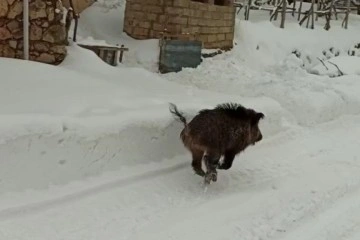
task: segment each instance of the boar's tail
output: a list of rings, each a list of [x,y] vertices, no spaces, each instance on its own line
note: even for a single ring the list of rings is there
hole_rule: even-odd
[[[169,109],[172,114],[186,126],[187,125],[187,121],[183,114],[183,113],[180,112],[175,104],[171,103],[168,105],[170,105]]]

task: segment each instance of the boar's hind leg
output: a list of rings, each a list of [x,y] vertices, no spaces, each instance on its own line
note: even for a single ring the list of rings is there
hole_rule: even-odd
[[[224,160],[222,164],[218,166],[218,169],[227,170],[231,168],[233,161],[235,157],[235,154],[233,152],[229,151],[225,153]]]
[[[202,161],[203,153],[202,151],[194,150],[192,152],[192,165],[193,169],[197,175],[201,176],[201,177],[205,176],[205,173],[202,168]]]
[[[206,153],[204,157],[205,162],[207,169],[207,171],[205,175],[205,183],[209,184],[212,181],[216,182],[217,180],[217,173],[216,169],[218,165],[221,155],[217,153]]]

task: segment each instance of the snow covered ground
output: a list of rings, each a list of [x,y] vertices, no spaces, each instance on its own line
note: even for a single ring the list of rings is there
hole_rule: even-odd
[[[351,16],[349,30],[340,29],[340,22],[334,22],[329,32],[324,31],[321,24],[314,30],[304,29],[289,21],[283,30],[264,20],[267,14],[255,13],[251,15],[252,22],[237,21],[236,46],[232,51],[207,59],[196,69],[185,69],[181,72],[161,75],[156,72],[157,40],[134,41],[122,33],[123,0],[103,0],[86,10],[80,18],[79,41],[105,41],[111,44],[119,43],[131,47],[123,65],[115,68],[105,64],[92,53],[75,45],[69,46],[69,55],[61,65],[56,67],[32,62],[28,63],[18,60],[0,59],[0,96],[0,240],[90,239],[143,240],[193,239],[296,240],[358,240],[360,236],[360,156],[358,149],[360,142],[360,82],[357,46],[360,40],[359,18]],[[201,178],[193,174],[190,164],[190,155],[183,147],[179,138],[182,125],[174,120],[168,111],[168,102],[174,102],[191,118],[197,110],[227,101],[235,101],[265,113],[266,117],[260,124],[264,138],[262,142],[248,149],[238,157],[229,171],[219,171],[218,181],[204,193]],[[336,64],[344,73],[337,78],[338,69],[329,62]]]

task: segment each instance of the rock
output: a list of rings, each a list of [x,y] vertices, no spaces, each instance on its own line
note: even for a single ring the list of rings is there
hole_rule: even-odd
[[[9,30],[5,27],[1,27],[0,30],[0,40],[4,40],[9,39],[13,36],[12,35]]]
[[[16,2],[11,6],[7,16],[10,19],[14,19],[21,14],[22,14],[23,7],[23,3],[19,1]]]
[[[48,7],[50,8],[47,8],[48,19],[50,22],[54,20],[55,16],[55,11],[53,7]]]
[[[31,25],[30,28],[30,40],[41,40],[42,38],[42,34],[43,32],[41,27],[35,25]]]
[[[35,3],[35,7],[38,9],[42,9],[46,8],[46,4],[45,1],[41,0],[36,0]]]
[[[52,43],[60,43],[64,42],[66,36],[65,27],[60,25],[54,25],[50,27],[49,27],[47,31],[44,34],[42,39],[45,41]]]
[[[14,49],[18,48],[17,47],[17,41],[15,40],[10,40],[9,42],[9,46]]]
[[[56,56],[56,60],[55,64],[58,65],[59,64],[65,59],[66,55],[64,54],[62,55],[58,55]]]
[[[47,17],[46,10],[45,8],[37,8],[36,2],[35,2],[31,4],[30,4],[29,8],[29,12],[30,18],[31,20],[41,18],[45,18]]]
[[[49,23],[47,22],[43,22],[41,26],[45,28],[49,27]]]
[[[8,3],[6,1],[2,0],[0,2],[0,17],[4,17],[8,15],[7,14],[9,9]]]
[[[19,50],[17,50],[15,54],[15,58],[23,58],[24,56],[23,55],[23,51]]]
[[[56,1],[56,9],[62,9],[63,8],[62,1]]]
[[[29,54],[33,56],[38,57],[40,56],[40,53],[31,51]]]
[[[47,53],[43,53],[38,57],[36,58],[36,62],[37,61],[45,63],[54,63],[56,61],[55,56],[51,55]]]
[[[0,57],[4,57],[13,58],[15,57],[15,50],[10,47],[11,46],[5,45],[0,45]]]
[[[66,55],[66,47],[61,45],[56,45],[58,46],[54,46],[50,48],[50,52],[51,51],[58,54]]]
[[[35,50],[41,52],[48,52],[49,50],[49,44],[45,42],[35,42],[33,45]]]
[[[19,30],[15,30],[12,34],[13,38],[18,39],[23,38],[23,33],[22,29],[17,29]]]
[[[41,19],[37,19],[33,21],[32,20],[32,24],[34,24],[40,26],[41,26],[43,22]]]
[[[7,24],[7,28],[12,32],[15,32],[17,30],[21,30],[20,28],[20,24],[17,20],[13,20],[11,21]]]
[[[7,20],[6,18],[0,18],[0,27],[4,26],[6,24]]]
[[[23,40],[19,40],[18,42],[17,49],[23,49]]]
[[[14,0],[7,0],[8,4],[11,5],[16,1]]]
[[[37,61],[36,57],[37,59],[37,57],[33,55],[30,55],[29,58],[30,61]]]

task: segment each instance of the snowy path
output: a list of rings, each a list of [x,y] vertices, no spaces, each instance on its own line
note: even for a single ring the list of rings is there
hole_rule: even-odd
[[[192,174],[188,155],[180,155],[161,162],[156,159],[149,165],[145,165],[140,162],[123,170],[115,171],[111,177],[103,175],[86,181],[81,181],[61,187],[52,188],[47,191],[31,191],[4,196],[0,201],[0,239],[74,239],[79,240],[108,239],[231,239],[241,236],[241,239],[321,240],[336,239],[352,240],[359,236],[360,227],[360,155],[357,150],[360,143],[360,133],[359,116],[349,116],[311,128],[295,130],[279,134],[250,149],[237,159],[232,169],[226,173],[220,172],[218,182],[210,187],[205,195],[202,191],[200,178]],[[30,195],[32,199],[26,199]]]

